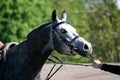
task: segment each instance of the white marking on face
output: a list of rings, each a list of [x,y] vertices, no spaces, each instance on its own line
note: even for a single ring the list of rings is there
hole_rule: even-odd
[[[78,35],[75,28],[74,28],[70,25],[66,23],[59,25],[57,28],[58,32],[59,32],[61,36],[62,34],[62,37],[66,39],[66,40],[70,42],[70,40],[71,42],[73,38],[74,39],[77,35],[78,37]]]

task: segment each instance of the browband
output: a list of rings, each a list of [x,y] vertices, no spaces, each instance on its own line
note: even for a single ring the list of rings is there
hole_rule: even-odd
[[[59,25],[63,24],[64,23],[68,23],[64,21],[59,23],[58,23],[53,26],[53,29],[57,27]]]

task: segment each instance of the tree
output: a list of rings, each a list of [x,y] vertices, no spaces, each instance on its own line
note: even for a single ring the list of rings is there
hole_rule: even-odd
[[[50,5],[51,7],[51,3],[48,2],[48,0],[41,1],[37,0],[1,0],[0,5],[0,34],[1,32],[0,37],[1,41],[7,42],[14,41],[19,42],[24,40],[26,36],[32,29],[45,21],[47,21],[51,18],[48,17],[52,15],[50,14],[52,10],[52,8],[48,7],[45,6]]]
[[[116,6],[116,0],[69,0],[51,0],[53,1],[47,0],[1,0],[0,5],[0,40],[4,42],[9,42],[14,41],[19,42],[23,41],[31,30],[39,25],[43,24],[43,23],[51,20],[51,14],[52,10],[56,9],[58,16],[64,10],[66,10],[68,17],[68,21],[71,25],[75,27],[80,36],[84,37],[87,40],[91,42],[92,42],[94,56],[99,57],[101,60],[106,61],[113,61],[117,62],[120,61],[120,38],[119,34],[120,28],[120,22],[119,24],[120,19],[119,17],[120,11]],[[81,56],[77,55],[71,58],[71,57],[64,56],[66,57],[62,57],[62,59],[67,60],[79,62],[86,62],[91,61],[87,58],[82,58]]]
[[[95,56],[99,57],[101,60],[106,61],[119,62],[120,60],[120,42],[119,44],[120,40],[119,33],[120,29],[119,24],[120,26],[119,22],[120,18],[118,16],[120,12],[120,11],[117,7],[116,4],[116,0],[96,0],[96,2],[92,1],[90,1],[88,0],[88,6],[89,6],[87,10],[89,10],[87,19],[86,20],[87,22],[91,32],[90,33],[91,43],[92,41]]]

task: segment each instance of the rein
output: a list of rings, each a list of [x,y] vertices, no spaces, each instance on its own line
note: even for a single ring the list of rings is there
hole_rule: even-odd
[[[59,62],[56,62],[55,60],[48,58],[48,61],[55,63],[54,64],[47,76],[45,80],[49,80],[60,70],[63,66],[64,65],[68,65],[81,66],[86,66],[84,67],[92,66],[92,64],[86,64],[80,63],[82,64],[78,63],[65,63],[58,58],[59,57],[53,56],[51,56]],[[60,64],[60,66],[53,72],[54,69],[57,64]],[[88,58],[93,60],[94,59],[93,56],[89,55],[91,56],[88,56]]]

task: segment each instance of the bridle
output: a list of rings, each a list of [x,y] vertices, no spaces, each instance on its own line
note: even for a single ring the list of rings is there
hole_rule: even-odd
[[[67,63],[63,63],[63,61],[62,61],[58,58],[56,56],[52,56],[55,60],[48,58],[48,61],[55,63],[54,64],[47,76],[45,80],[50,80],[51,78],[52,77],[53,77],[56,72],[60,69],[61,69],[63,65],[72,65],[85,66],[93,66],[90,64],[77,64]],[[77,38],[79,38],[79,36],[75,36],[71,41],[69,41],[62,37],[58,31],[56,30],[56,26],[57,27],[62,24],[65,23],[69,24],[68,23],[64,21],[53,25],[53,29],[58,35],[63,42],[69,47],[71,51],[70,50],[71,54],[73,54],[73,50],[75,50],[75,45],[74,47],[73,43]],[[57,64],[60,64],[60,66],[53,72],[54,69]],[[88,58],[92,59],[94,58],[90,55],[90,57]],[[56,59],[57,61],[58,62],[55,61]]]
[[[70,24],[65,21],[63,21],[58,23],[54,25],[53,26],[53,30],[57,33],[60,38],[70,49],[71,50],[70,53],[73,54],[73,51],[77,49],[73,44],[74,41],[78,38],[79,38],[79,36],[75,36],[71,41],[69,41],[62,37],[58,31],[56,30],[56,26],[57,27],[62,24],[67,23],[68,24]]]

